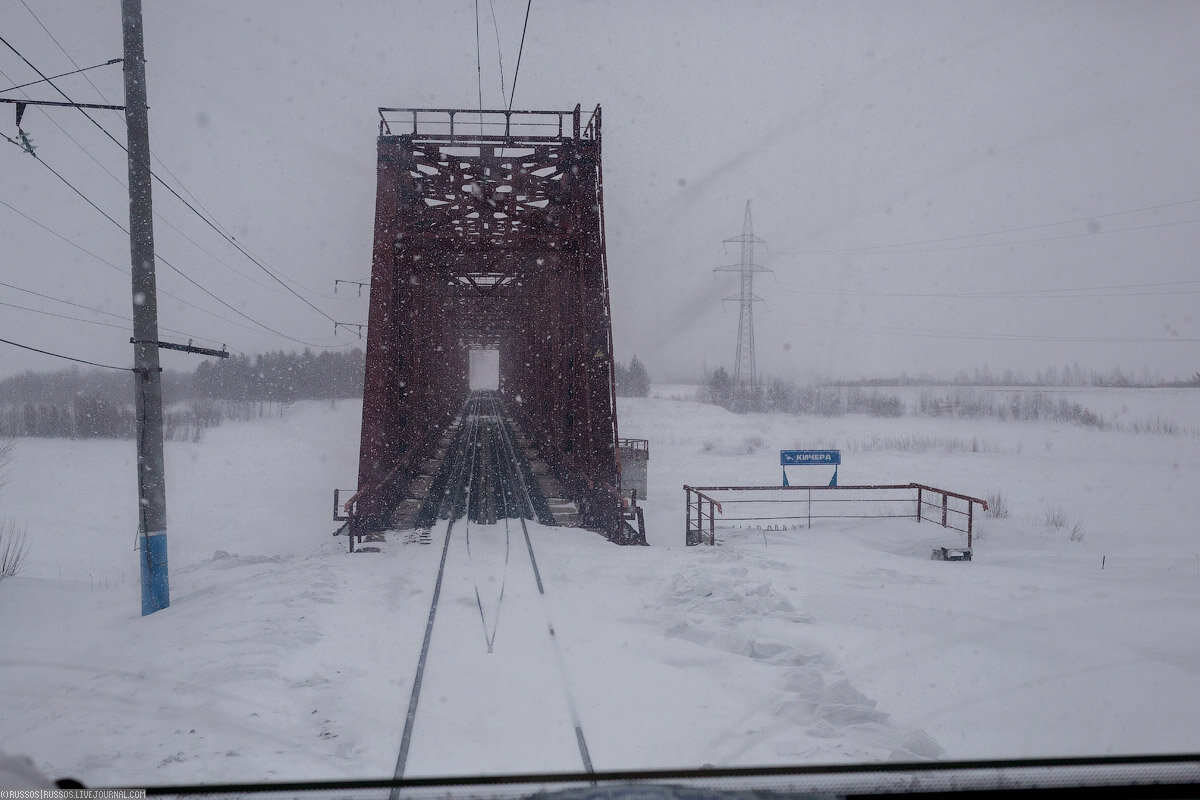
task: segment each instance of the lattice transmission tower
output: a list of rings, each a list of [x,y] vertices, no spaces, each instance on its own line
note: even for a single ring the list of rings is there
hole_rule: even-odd
[[[758,389],[758,375],[756,367],[753,315],[754,303],[763,301],[753,292],[754,273],[772,271],[754,263],[754,244],[766,242],[754,235],[751,213],[751,201],[746,201],[743,229],[741,235],[725,239],[724,243],[739,243],[741,251],[740,264],[715,267],[716,272],[740,272],[740,293],[736,296],[724,298],[723,302],[736,300],[739,304],[738,334],[733,376],[733,398],[735,407],[743,409],[753,406]]]

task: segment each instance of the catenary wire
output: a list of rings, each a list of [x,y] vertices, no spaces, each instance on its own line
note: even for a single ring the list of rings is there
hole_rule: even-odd
[[[25,0],[21,0],[22,4],[42,29],[73,66],[79,67],[77,63],[71,55],[61,44],[28,4]],[[180,178],[152,151],[151,158],[171,176],[185,193],[203,210],[211,217],[213,216],[186,186]],[[107,104],[112,104],[104,93],[94,83],[89,76],[84,75],[85,79],[98,96]],[[124,115],[114,110],[114,116],[124,124],[125,120]],[[115,61],[120,62],[121,58]]]
[[[55,80],[59,78],[83,73],[87,71],[114,64],[121,63],[122,59],[112,59],[108,61],[83,68],[79,68],[72,60],[72,64],[77,67],[75,70],[58,74],[50,77],[49,80]],[[5,89],[0,89],[1,94],[36,85],[45,81],[41,79],[37,81],[33,81],[9,87]]]
[[[254,264],[287,290],[291,294],[322,316],[332,322],[338,321],[297,292],[257,259],[233,237],[227,234],[169,184],[150,169],[153,178],[197,216]],[[71,98],[0,34],[0,42],[14,52],[21,60],[38,74],[69,103],[75,103]],[[128,154],[128,149],[83,108],[76,108],[109,139]]]
[[[25,0],[21,0],[21,3],[37,23],[73,66],[78,69],[78,64],[70,54],[61,44],[28,4]],[[95,92],[103,99],[106,104],[111,104],[99,89],[91,80],[90,76],[84,75],[85,79]],[[119,63],[124,59],[115,59],[107,63]],[[123,119],[123,115],[115,111],[113,112]]]
[[[1191,294],[1200,293],[1200,289],[1184,289],[1179,287],[1200,284],[1200,280],[1181,280],[1131,284],[1124,284],[1038,289],[990,290],[952,292],[940,292],[878,291],[836,287],[826,287],[792,284],[796,288],[776,287],[775,291],[796,294],[801,294],[898,298],[1007,298],[1050,299],[1092,299],[1110,297],[1128,297]],[[1128,292],[1120,290],[1150,290]]]
[[[54,117],[43,109],[40,109],[48,122],[90,159],[95,165],[123,188],[127,188],[125,183],[104,164],[87,148],[66,130]],[[8,80],[12,79],[1,69],[0,75]],[[28,98],[28,93],[22,90],[22,95]]]
[[[494,4],[494,0],[488,0],[494,28],[499,66],[500,92],[501,102],[502,104],[507,93],[504,76],[503,58],[500,33],[498,27],[498,21],[495,10]]]
[[[474,1],[475,22],[476,53],[477,59],[477,80],[479,112],[480,135],[483,136],[483,117],[482,84],[481,49],[479,14],[479,4],[477,0]]]
[[[1199,197],[1138,208],[1058,221],[976,233],[879,245],[869,245],[849,248],[814,250],[776,251],[771,255],[836,255],[881,253],[885,254],[926,253],[985,247],[991,247],[1065,239],[1183,224],[1200,221],[1196,218],[1137,226],[1089,231],[1058,236],[976,243],[955,247],[915,250],[899,250],[903,248],[956,242],[983,237],[1025,232],[1115,217],[1160,210],[1198,203]]]
[[[50,317],[80,322],[93,325],[124,330],[128,330],[127,326],[101,321],[88,319],[76,316],[57,313],[11,303],[0,301],[0,306],[39,314]]]
[[[7,141],[30,155],[64,183],[93,208],[113,224],[122,230],[128,235],[128,231],[120,223],[84,194],[42,158],[29,151],[20,143],[4,134],[0,134]]]
[[[268,291],[282,294],[285,291],[260,281],[241,271],[198,242],[158,211],[154,210],[154,217],[210,258],[251,283]],[[46,119],[118,185],[127,191],[127,183],[114,173],[105,165],[84,145],[64,128],[50,115],[46,113]],[[7,74],[0,70],[0,75],[11,81]],[[161,159],[155,159],[162,165]],[[319,295],[325,298],[329,295]]]
[[[531,8],[532,0],[527,0],[527,6],[525,14],[517,62],[514,70],[512,86],[507,109],[511,112],[516,89],[523,52],[530,12]]]
[[[26,214],[0,198],[0,204],[8,208],[31,223],[67,244],[128,277],[130,270],[117,265],[65,236]],[[234,320],[225,317],[175,294],[165,289],[159,288],[159,293],[222,322],[247,330],[256,331],[256,329]],[[213,343],[218,343],[217,339],[196,336],[192,338]]]
[[[334,347],[350,345],[324,345],[294,337],[277,330],[244,313],[209,290],[157,252],[154,257],[218,303],[266,331],[293,342],[311,347]],[[31,154],[40,163],[44,166],[114,225],[128,236],[128,229],[102,209],[43,159]],[[27,152],[21,144],[4,134],[0,134],[5,139],[23,151]]]
[[[110,317],[132,324],[132,318],[119,314],[22,287],[5,282],[0,282],[0,286],[55,302],[86,310],[93,313]],[[110,323],[101,323],[81,318],[62,315],[42,310],[9,304],[4,304],[14,308],[18,308],[36,313],[62,317],[92,324],[103,324],[107,326],[125,329],[125,326],[117,326]],[[203,337],[184,331],[160,325],[160,330],[186,337],[192,340],[209,342],[215,344],[222,344],[216,340]]]
[[[7,344],[19,348],[86,365],[121,371],[133,371],[133,368],[115,366],[91,361],[61,354],[27,345],[6,339],[0,338],[0,343]]]
[[[869,335],[943,339],[994,341],[1110,343],[1200,343],[1200,338],[1178,337],[1116,337],[1094,336],[1059,336],[1011,333],[996,333],[972,331],[941,331],[857,323],[811,317],[799,318],[767,311],[778,323],[795,327],[814,327],[822,329],[834,329]]]

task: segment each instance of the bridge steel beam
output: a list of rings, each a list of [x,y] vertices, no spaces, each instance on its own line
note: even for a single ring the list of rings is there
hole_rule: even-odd
[[[470,348],[500,350],[500,393],[552,472],[578,507],[584,524],[618,538],[621,508],[611,328],[604,235],[600,107],[585,120],[578,105],[572,112],[380,109],[376,211],[358,488],[352,522],[361,532],[389,528],[392,513],[426,460],[432,455],[469,389],[468,358]]]

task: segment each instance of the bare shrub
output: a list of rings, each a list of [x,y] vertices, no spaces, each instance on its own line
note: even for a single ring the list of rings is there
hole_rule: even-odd
[[[1133,421],[1126,425],[1124,429],[1136,434],[1153,434],[1171,436],[1178,436],[1185,431],[1178,423],[1156,415],[1155,416]]]
[[[704,452],[711,452],[715,449],[716,445],[715,440],[707,439],[702,442],[702,448]]]
[[[1008,518],[1011,513],[1006,496],[1001,491],[997,490],[989,493],[986,499],[988,508],[985,514],[989,517],[999,519]]]
[[[1045,527],[1056,530],[1060,530],[1066,527],[1069,523],[1070,519],[1065,511],[1061,506],[1056,505],[1054,506],[1048,506],[1043,513],[1043,523]]]
[[[1069,516],[1061,506],[1055,505],[1046,508],[1043,514],[1043,523],[1046,528],[1057,531],[1069,530],[1069,539],[1073,542],[1083,542],[1087,533],[1082,522]]]
[[[877,435],[848,442],[846,447],[853,452],[897,451],[906,452],[924,452],[932,450],[939,450],[949,453],[1020,453],[1022,449],[1021,443],[1003,445],[998,442],[974,437],[969,440],[959,437],[936,436],[924,434],[901,434],[892,436]]]
[[[20,571],[28,551],[25,527],[17,525],[13,520],[6,520],[0,523],[0,580],[17,575]]]
[[[984,389],[957,389],[937,394],[930,390],[921,391],[916,410],[920,415],[938,417],[952,417],[972,419],[989,418],[1017,421],[1044,421],[1065,422],[1101,430],[1107,427],[1101,416],[1076,402],[1060,397],[1056,398],[1050,393],[1038,391],[995,392]]]
[[[742,444],[744,454],[753,454],[765,446],[766,442],[763,436],[758,434],[751,434],[744,437]]]

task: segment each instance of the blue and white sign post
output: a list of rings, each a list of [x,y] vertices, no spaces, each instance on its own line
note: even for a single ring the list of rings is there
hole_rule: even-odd
[[[780,450],[780,462],[783,469],[783,486],[789,485],[786,470],[786,466],[809,466],[832,465],[835,469],[828,486],[837,486],[837,467],[841,462],[840,450]]]

